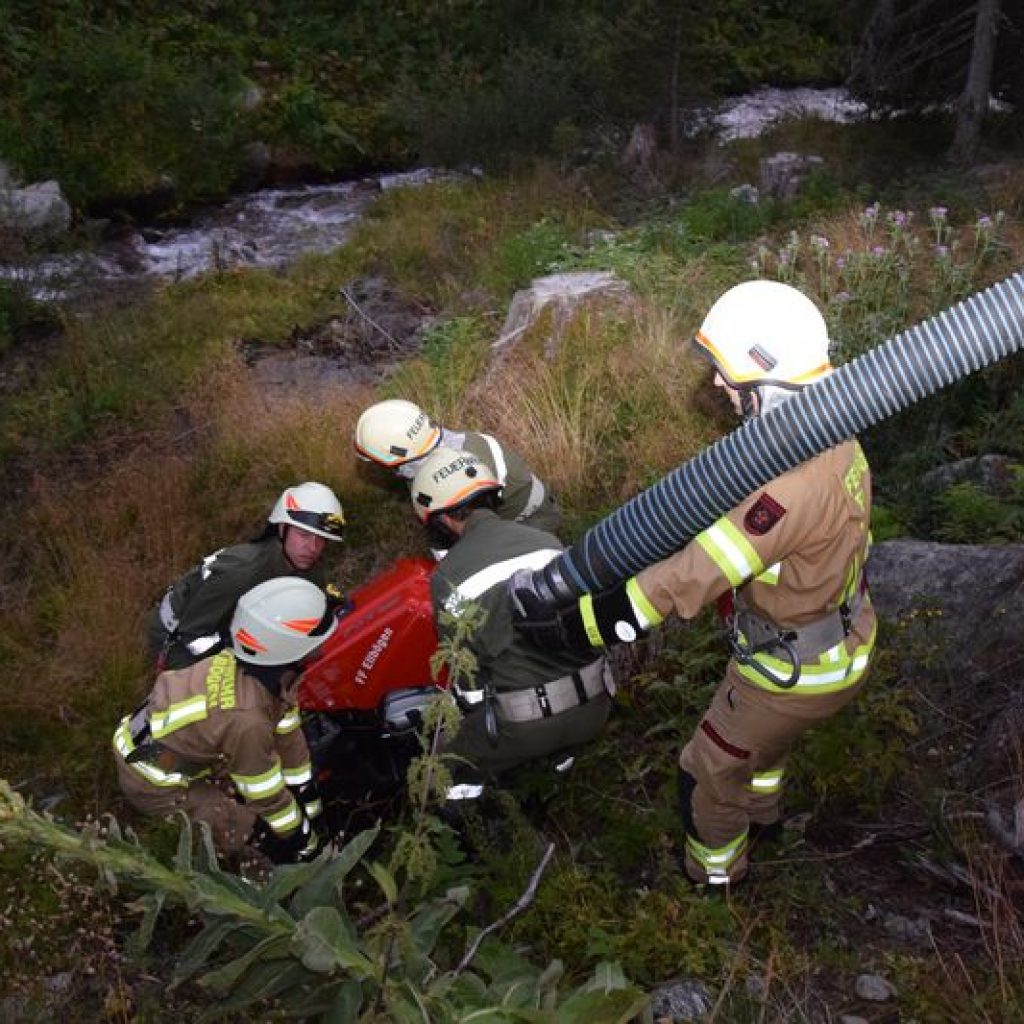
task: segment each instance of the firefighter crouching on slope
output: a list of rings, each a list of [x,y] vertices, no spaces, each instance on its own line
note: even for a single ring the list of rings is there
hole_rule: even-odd
[[[590,650],[549,652],[537,648],[514,630],[507,580],[518,569],[538,569],[560,554],[563,546],[553,534],[499,517],[500,483],[489,465],[471,453],[440,446],[422,461],[413,481],[411,496],[415,512],[428,531],[432,546],[449,549],[431,578],[432,601],[440,635],[447,630],[440,613],[445,610],[456,616],[479,607],[486,616],[467,644],[478,661],[477,688],[455,691],[464,716],[458,733],[444,744],[444,750],[468,759],[481,773],[474,778],[491,777],[531,760],[567,751],[596,737],[604,727],[611,707],[612,680],[605,658]]]
[[[559,528],[561,512],[547,486],[534,474],[521,457],[487,434],[467,431],[456,432],[434,423],[423,409],[410,401],[395,399],[376,403],[362,413],[355,428],[354,445],[358,457],[391,470],[411,484],[425,456],[441,445],[471,454],[485,463],[502,488],[496,511],[499,518],[522,523],[553,533]]]
[[[341,505],[333,490],[318,482],[306,482],[287,488],[278,499],[261,534],[248,543],[223,548],[209,555],[172,585],[147,618],[147,649],[159,670],[184,668],[214,654],[226,646],[226,628],[240,595],[266,580],[284,576],[297,576],[324,587],[324,573],[321,559],[328,541],[341,541],[344,519]]]
[[[180,809],[192,819],[209,823],[219,855],[235,856],[252,844],[277,863],[312,857],[319,843],[312,825],[322,810],[296,703],[298,663],[330,637],[337,624],[323,592],[312,583],[297,577],[280,577],[260,584],[240,597],[230,624],[230,648],[184,669],[161,672],[143,706],[120,722],[113,739],[119,784],[130,804],[143,813],[165,817]]]
[[[865,684],[877,627],[864,579],[871,505],[869,468],[858,441],[849,440],[782,475],[740,503],[674,555],[647,568],[623,584],[553,614],[525,573],[511,583],[522,631],[539,643],[584,650],[638,637],[673,612],[686,620],[731,589],[735,605],[730,624],[731,659],[711,705],[679,759],[679,797],[685,832],[685,871],[695,883],[734,884],[747,873],[750,841],[780,829],[779,804],[787,753],[797,737],[850,702]],[[761,415],[831,371],[826,323],[813,303],[795,289],[777,282],[753,281],[731,288],[713,305],[694,341],[697,349],[714,362],[716,386],[724,388],[738,413],[745,417]]]

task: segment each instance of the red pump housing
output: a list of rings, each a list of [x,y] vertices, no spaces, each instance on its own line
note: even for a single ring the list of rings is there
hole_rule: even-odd
[[[433,683],[429,660],[438,646],[430,594],[430,578],[437,564],[428,558],[404,558],[349,594],[346,606],[339,614],[338,626],[305,670],[299,688],[299,706],[305,710],[327,712],[350,711],[375,711],[390,691]]]

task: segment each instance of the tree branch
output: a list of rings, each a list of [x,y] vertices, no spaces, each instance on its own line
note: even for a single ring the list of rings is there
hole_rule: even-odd
[[[526,889],[517,902],[501,919],[489,925],[478,933],[452,974],[457,978],[468,966],[477,952],[484,938],[493,932],[502,927],[531,905],[535,897],[542,876],[547,867],[554,852],[555,847],[554,843],[549,843],[541,860],[534,872]]]

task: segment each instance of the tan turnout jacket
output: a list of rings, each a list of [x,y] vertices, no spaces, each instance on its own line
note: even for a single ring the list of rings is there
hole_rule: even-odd
[[[637,582],[643,594],[662,617],[671,612],[688,619],[730,589],[735,589],[737,602],[780,628],[797,629],[814,623],[857,597],[868,546],[871,487],[869,467],[858,442],[850,440],[804,463],[761,488],[695,538],[682,551],[638,573]],[[805,664],[796,692],[827,692],[856,681],[874,638],[875,616],[865,596],[845,650],[832,652],[826,664]],[[766,686],[763,677],[741,670],[746,678],[760,686]],[[776,660],[767,655],[758,659],[770,664]],[[785,663],[774,666],[785,675]]]
[[[294,680],[278,698],[245,670],[229,650],[182,670],[167,671],[158,676],[149,699],[149,722],[152,738],[164,747],[164,753],[152,763],[142,762],[129,765],[154,785],[173,785],[172,776],[182,776],[177,785],[188,785],[188,780],[211,775],[229,778],[240,798],[280,836],[286,836],[301,824],[303,813],[288,786],[301,786],[311,778],[310,754],[300,725]],[[123,720],[114,744],[123,753],[122,733],[127,727],[127,719]]]

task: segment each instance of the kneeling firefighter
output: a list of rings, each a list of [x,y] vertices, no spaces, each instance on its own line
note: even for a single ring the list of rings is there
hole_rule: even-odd
[[[511,581],[519,628],[539,644],[576,650],[636,639],[672,612],[685,619],[732,590],[729,630],[730,662],[711,704],[679,759],[679,797],[685,833],[685,871],[695,883],[734,884],[747,873],[750,840],[780,828],[779,802],[788,751],[799,735],[848,704],[864,685],[875,640],[876,621],[864,581],[871,503],[869,468],[858,441],[851,439],[783,474],[736,506],[674,555],[641,571],[623,584],[557,611],[526,572]],[[754,280],[728,290],[712,307],[693,342],[715,365],[715,385],[723,388],[742,417],[760,416],[831,371],[826,324],[816,306],[796,289],[780,283]]]
[[[375,403],[363,412],[356,425],[353,441],[357,457],[390,470],[411,484],[425,457],[440,446],[468,452],[486,464],[501,486],[501,497],[495,509],[499,517],[551,532],[559,528],[561,512],[550,490],[517,453],[488,434],[470,431],[455,431],[435,423],[424,410],[414,403],[403,399],[391,399]]]
[[[498,517],[500,482],[486,463],[470,453],[440,446],[424,459],[412,483],[412,505],[429,534],[432,546],[449,550],[431,577],[431,597],[440,636],[451,629],[441,614],[443,610],[457,617],[476,605],[485,615],[467,643],[477,660],[477,687],[455,692],[464,714],[459,732],[445,743],[444,751],[464,757],[479,770],[472,779],[495,775],[534,759],[565,752],[596,737],[605,725],[611,706],[612,680],[605,658],[592,651],[541,651],[513,629],[511,600],[506,582],[517,569],[541,569],[563,550],[555,535]]]
[[[344,516],[340,502],[332,490],[321,483],[310,481],[286,488],[276,502],[260,535],[250,542],[223,548],[209,555],[170,586],[147,620],[146,646],[158,670],[185,668],[220,651],[227,644],[226,628],[240,596],[262,582],[280,576],[298,576],[324,587],[322,557],[328,542],[343,539]]]
[[[119,783],[130,804],[143,813],[165,816],[182,809],[191,819],[209,823],[218,852],[229,857],[240,853],[246,845],[256,846],[277,863],[310,857],[318,846],[313,824],[322,810],[296,703],[298,663],[331,636],[337,624],[322,591],[310,582],[296,577],[279,577],[256,586],[240,597],[230,624],[230,648],[187,668],[160,673],[146,702],[133,714],[121,720],[113,740]]]

